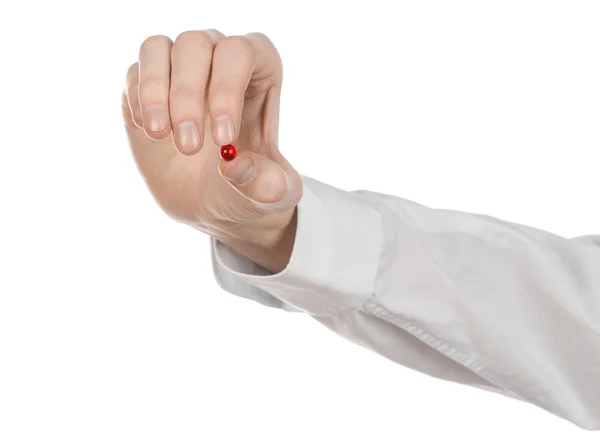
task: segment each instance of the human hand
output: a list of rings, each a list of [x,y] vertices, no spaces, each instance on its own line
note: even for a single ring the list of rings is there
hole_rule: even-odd
[[[167,36],[153,36],[146,39],[140,47],[139,60],[128,69],[122,100],[123,115],[130,145],[137,165],[155,199],[165,212],[175,220],[188,224],[234,246],[257,245],[269,249],[275,248],[295,224],[295,207],[302,196],[302,181],[298,173],[278,150],[278,127],[280,96],[282,81],[282,63],[277,49],[267,37],[259,33],[227,37],[215,30],[182,32],[173,43]],[[232,143],[238,151],[237,158],[228,162],[220,158],[220,146]]]

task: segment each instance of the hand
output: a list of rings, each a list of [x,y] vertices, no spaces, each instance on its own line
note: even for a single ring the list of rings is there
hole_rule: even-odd
[[[166,213],[175,220],[188,224],[248,253],[251,245],[272,251],[295,230],[295,208],[302,196],[302,179],[278,150],[278,126],[282,71],[281,59],[273,43],[264,34],[256,33],[227,37],[215,30],[183,32],[172,42],[167,36],[151,36],[141,44],[138,61],[128,69],[122,100],[123,114],[130,145],[138,167],[154,197]],[[239,156],[228,162],[220,158],[220,146],[231,143],[236,147]]]

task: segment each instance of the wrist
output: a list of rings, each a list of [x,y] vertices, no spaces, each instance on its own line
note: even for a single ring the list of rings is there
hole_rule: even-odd
[[[296,233],[297,215],[297,207],[288,211],[269,215],[259,220],[235,225],[221,236],[215,236],[218,240],[274,273],[280,272],[287,266],[292,252]]]

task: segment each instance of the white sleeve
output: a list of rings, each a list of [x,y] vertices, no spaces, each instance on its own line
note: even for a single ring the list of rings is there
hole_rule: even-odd
[[[223,290],[272,306],[305,312],[346,339],[368,348],[405,366],[433,376],[493,391],[534,404],[585,429],[600,430],[600,237],[591,236],[569,239],[536,229],[484,215],[432,208],[394,196],[366,191],[348,192],[304,176],[304,195],[298,206],[297,232],[290,261],[283,271],[274,275],[216,239],[210,239],[214,275]]]

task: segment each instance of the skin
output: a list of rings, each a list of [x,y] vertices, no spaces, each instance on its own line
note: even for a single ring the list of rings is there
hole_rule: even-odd
[[[302,196],[302,182],[299,174],[282,155],[278,148],[278,126],[283,62],[270,39],[261,33],[227,36],[214,29],[182,32],[174,41],[162,35],[148,37],[140,46],[138,61],[129,67],[122,97],[123,118],[130,146],[139,170],[156,201],[171,218],[208,234],[275,273],[284,269],[289,262],[296,231],[297,205]],[[237,157],[229,163],[220,157],[220,146],[232,143],[238,151]],[[231,126],[224,122],[225,118],[231,119]],[[245,174],[244,182],[239,180],[240,174]]]

